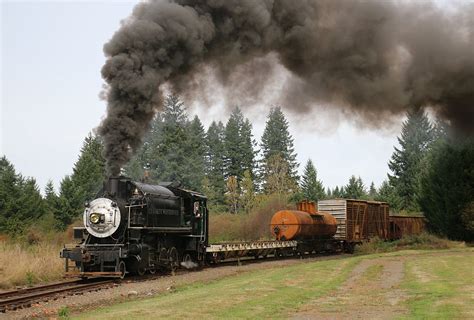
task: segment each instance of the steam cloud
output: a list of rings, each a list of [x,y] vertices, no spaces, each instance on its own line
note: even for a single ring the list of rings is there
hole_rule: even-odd
[[[98,131],[105,139],[105,150],[109,174],[116,175],[140,144],[151,120],[162,103],[163,86],[168,85],[173,90],[189,97],[198,97],[206,93],[212,84],[203,80],[202,73],[209,72],[226,88],[228,95],[245,95],[258,99],[260,91],[272,77],[276,64],[285,67],[291,75],[283,90],[277,93],[282,106],[295,112],[306,112],[319,103],[334,105],[350,115],[362,117],[369,126],[404,112],[410,107],[431,107],[454,127],[470,134],[474,131],[474,4],[464,4],[442,10],[427,2],[365,1],[328,0],[324,1],[258,0],[183,0],[179,1],[154,1],[137,4],[132,14],[104,47],[107,60],[102,70],[103,77],[107,83],[105,93],[108,105],[107,114]]]

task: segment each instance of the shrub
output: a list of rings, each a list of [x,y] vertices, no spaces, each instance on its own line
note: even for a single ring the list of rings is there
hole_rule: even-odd
[[[365,242],[360,245],[356,246],[356,253],[361,254],[365,254],[389,252],[397,250],[410,249],[416,249],[420,250],[431,249],[446,249],[465,246],[465,244],[461,242],[457,242],[438,237],[432,234],[427,233],[423,233],[418,235],[407,235],[398,240],[392,241],[385,241],[378,238],[372,238],[369,242]]]

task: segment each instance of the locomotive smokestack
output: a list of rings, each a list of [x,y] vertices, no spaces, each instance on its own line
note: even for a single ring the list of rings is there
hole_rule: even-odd
[[[119,187],[118,188],[119,179],[121,178],[117,177],[109,177],[109,178],[107,181],[107,192],[110,196],[114,197],[117,196]]]
[[[138,4],[132,14],[104,47],[107,60],[101,72],[106,82],[107,116],[98,130],[105,140],[105,152],[109,173],[115,176],[139,146],[151,120],[161,103],[164,84],[188,98],[205,100],[215,80],[224,85],[226,97],[233,97],[233,102],[243,99],[266,103],[270,98],[261,96],[266,86],[272,83],[281,68],[285,68],[289,75],[279,95],[270,100],[296,112],[306,113],[316,105],[335,106],[371,127],[386,125],[381,120],[402,114],[411,106],[431,107],[456,128],[470,134],[474,133],[474,31],[474,4],[463,4],[448,11],[426,2],[386,1],[345,1],[341,0],[301,1],[282,0],[266,1],[231,1],[181,0],[177,1],[150,1]]]

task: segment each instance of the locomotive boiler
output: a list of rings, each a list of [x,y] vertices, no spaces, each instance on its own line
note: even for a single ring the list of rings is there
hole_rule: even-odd
[[[203,262],[208,238],[208,213],[205,196],[199,193],[183,189],[177,183],[164,183],[160,185],[153,185],[134,181],[125,177],[113,177],[108,179],[103,188],[94,200],[86,203],[83,215],[83,227],[75,228],[74,235],[76,239],[82,239],[81,243],[72,247],[65,247],[61,252],[61,257],[66,258],[66,275],[87,277],[92,276],[123,276],[127,273],[143,275],[146,271],[153,273],[159,269],[175,269],[182,263]]]

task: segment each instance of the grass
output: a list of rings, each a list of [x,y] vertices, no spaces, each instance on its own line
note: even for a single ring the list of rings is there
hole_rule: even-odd
[[[28,286],[38,283],[60,280],[64,271],[64,262],[59,257],[60,246],[56,244],[41,243],[32,245],[17,243],[11,243],[4,241],[0,241],[0,288],[5,289],[17,286],[27,285]]]
[[[240,275],[215,281],[207,284],[203,283],[181,287],[174,291],[154,298],[127,302],[110,307],[101,308],[79,316],[79,319],[119,319],[170,318],[176,319],[187,318],[200,318],[211,319],[234,318],[244,319],[267,318],[276,319],[288,317],[291,312],[296,311],[299,307],[317,297],[326,294],[340,285],[348,276],[353,267],[357,264],[359,258],[355,257],[350,259],[340,260],[341,259],[300,264],[283,268],[276,268],[245,273]]]
[[[401,287],[408,292],[410,297],[407,302],[410,312],[409,316],[403,318],[416,319],[465,319],[474,318],[474,298],[472,294],[474,290],[474,256],[459,252],[458,254],[450,255],[440,255],[420,256],[419,258],[409,260],[405,265],[405,278]]]
[[[449,250],[409,250],[379,254],[354,256],[349,258],[307,262],[282,268],[276,268],[247,272],[207,283],[198,283],[176,287],[174,291],[164,293],[152,298],[133,300],[99,308],[83,314],[73,314],[71,318],[82,319],[132,319],[163,318],[180,319],[184,318],[225,319],[286,319],[308,306],[314,307],[314,301],[320,297],[337,297],[338,290],[349,277],[353,269],[361,261],[367,259],[393,259],[393,257],[403,257],[405,276],[399,285],[406,300],[399,303],[409,311],[400,319],[447,319],[470,318],[474,317],[472,291],[474,284],[473,264],[474,250],[467,248],[457,248]],[[376,262],[363,273],[360,282],[381,281],[383,265]],[[337,313],[343,311],[344,301],[334,298],[329,311]],[[380,301],[380,292],[373,290],[367,293],[366,301]]]

